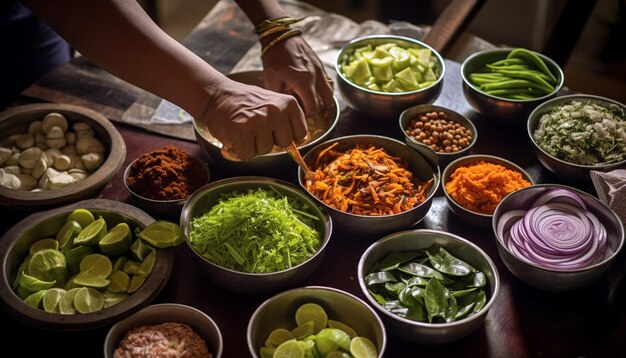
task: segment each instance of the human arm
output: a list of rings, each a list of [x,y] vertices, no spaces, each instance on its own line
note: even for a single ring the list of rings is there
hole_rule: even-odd
[[[295,94],[300,100],[307,115],[315,114],[334,105],[332,82],[328,78],[320,59],[301,36],[294,36],[278,42],[273,46],[262,56],[265,84],[266,88],[279,92],[289,94]],[[273,19],[288,16],[286,12],[280,5],[277,0],[235,0],[253,24],[257,26],[262,20]],[[271,40],[285,32],[278,32],[261,40],[262,45],[266,46]]]
[[[112,0],[61,0],[57,1],[37,0],[24,0],[24,4],[48,23],[75,48],[96,64],[115,75],[178,105],[205,124],[211,133],[240,158],[245,159],[269,152],[273,143],[284,146],[303,137],[306,132],[303,115],[293,97],[280,94],[232,81],[162,31],[147,15],[136,1]]]

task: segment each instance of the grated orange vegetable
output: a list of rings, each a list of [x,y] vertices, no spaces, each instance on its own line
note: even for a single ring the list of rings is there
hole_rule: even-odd
[[[390,155],[381,148],[377,148],[373,146],[366,148],[358,146],[345,152],[340,152],[333,149],[337,143],[335,143],[319,153],[313,168],[315,173],[314,180],[306,183],[307,190],[328,205],[341,211],[359,215],[379,216],[397,214],[411,209],[425,201],[427,190],[432,182],[432,178],[423,184],[415,180],[412,172],[408,170],[406,161],[401,158]]]
[[[493,214],[498,203],[507,195],[512,192],[532,184],[523,178],[520,172],[508,169],[500,165],[481,161],[481,162],[464,167],[457,168],[451,175],[451,179],[445,186],[446,191],[453,200],[463,207],[469,210],[485,214]]]

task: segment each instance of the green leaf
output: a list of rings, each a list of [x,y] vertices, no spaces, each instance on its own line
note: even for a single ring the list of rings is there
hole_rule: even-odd
[[[365,280],[366,285],[369,287],[373,285],[379,284],[383,284],[389,282],[396,282],[398,281],[395,276],[391,272],[387,271],[382,271],[378,272],[374,272],[367,275],[364,280]]]
[[[432,321],[434,317],[444,317],[447,309],[448,302],[448,298],[449,294],[447,289],[436,279],[431,279],[425,289],[424,299],[429,322],[433,322]]]
[[[420,257],[424,257],[424,252],[409,251],[404,252],[393,252],[387,255],[373,267],[374,270],[389,270],[396,269],[399,265],[412,260]]]
[[[399,266],[398,270],[412,275],[421,277],[428,278],[434,277],[440,280],[445,280],[445,277],[439,272],[432,268],[425,265],[413,262],[409,262]]]
[[[406,287],[407,287],[405,283],[401,282],[386,282],[384,285],[385,290],[391,295],[397,297],[402,290]]]
[[[443,273],[454,276],[465,276],[476,270],[468,264],[452,255],[439,245],[435,244],[426,250],[431,264],[433,265],[433,268]]]

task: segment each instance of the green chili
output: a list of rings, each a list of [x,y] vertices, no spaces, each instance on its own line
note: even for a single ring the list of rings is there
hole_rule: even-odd
[[[552,79],[556,84],[557,80],[552,73],[542,59],[533,52],[522,48],[518,48],[513,50],[508,54],[507,58],[519,58],[528,60],[534,64],[538,69]]]

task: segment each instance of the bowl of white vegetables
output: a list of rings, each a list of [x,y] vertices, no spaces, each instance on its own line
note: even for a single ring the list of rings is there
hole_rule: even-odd
[[[556,174],[563,180],[571,182],[590,182],[590,170],[605,172],[626,165],[626,105],[607,98],[593,95],[577,94],[554,98],[540,105],[530,114],[527,124],[528,133],[539,160],[547,168]]]

